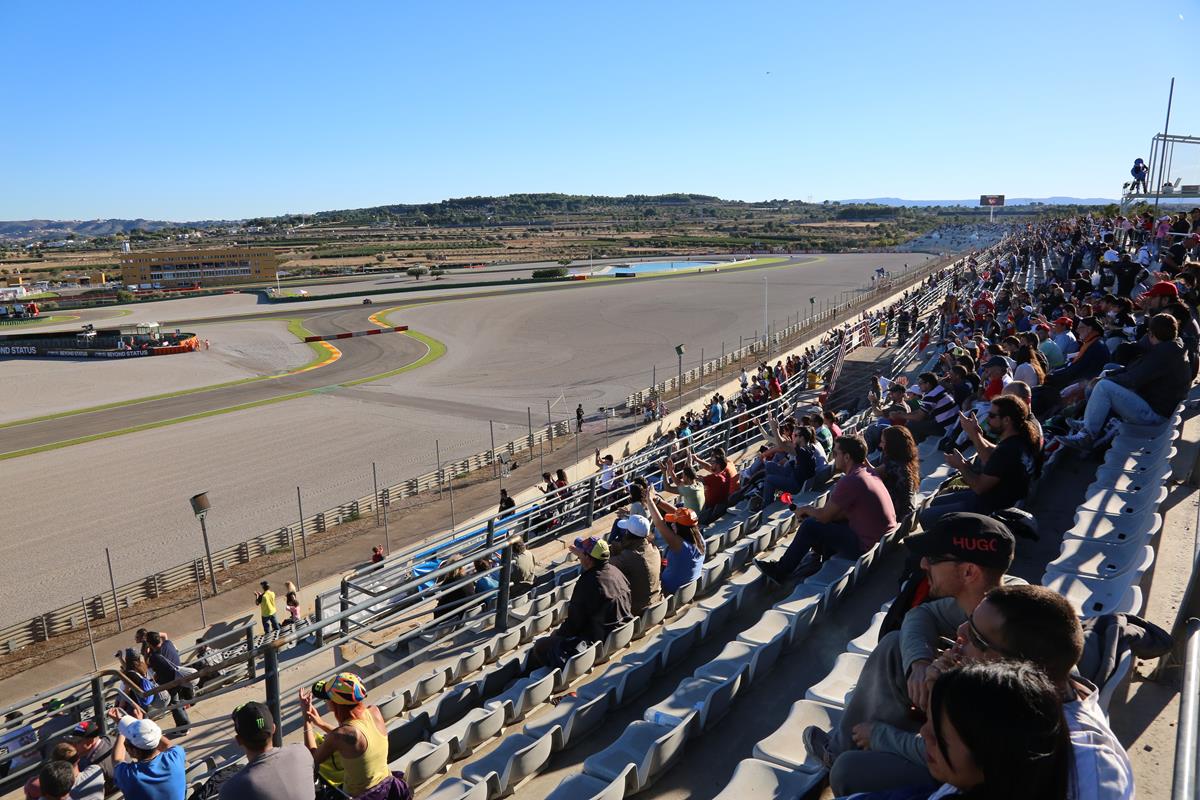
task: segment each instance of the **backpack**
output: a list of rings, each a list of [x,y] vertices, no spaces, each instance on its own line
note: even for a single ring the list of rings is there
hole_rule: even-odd
[[[193,785],[193,790],[188,800],[215,800],[219,798],[221,786],[244,768],[245,764],[234,764],[222,768],[213,773],[202,783]]]

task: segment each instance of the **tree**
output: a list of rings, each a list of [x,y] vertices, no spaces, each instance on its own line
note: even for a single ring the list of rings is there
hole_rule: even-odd
[[[434,268],[430,270],[430,275],[436,279],[437,279],[445,275],[446,272],[445,269],[439,268]]]
[[[132,302],[135,298],[132,292],[122,289],[117,292],[117,301],[120,303],[127,303]]]
[[[418,265],[407,267],[406,273],[412,277],[419,281],[421,276],[426,274],[430,271],[425,267]]]
[[[379,263],[383,263],[385,261],[386,257],[384,254],[380,253],[375,256],[375,260]]]

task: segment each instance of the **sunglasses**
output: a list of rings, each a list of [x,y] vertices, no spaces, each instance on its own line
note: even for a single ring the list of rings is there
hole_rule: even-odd
[[[973,646],[977,649],[982,652],[992,651],[1002,656],[1006,655],[1005,650],[990,642],[980,633],[973,620],[973,612],[967,616],[967,630],[968,638]]]

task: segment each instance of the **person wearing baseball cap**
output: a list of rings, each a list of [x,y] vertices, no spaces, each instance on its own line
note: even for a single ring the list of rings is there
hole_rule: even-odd
[[[1065,315],[1054,319],[1051,323],[1053,340],[1059,347],[1065,357],[1077,352],[1079,348],[1079,343],[1073,331],[1074,327],[1074,320],[1070,317]]]
[[[117,723],[117,736],[113,749],[114,783],[128,800],[181,800],[187,792],[186,769],[186,753],[182,747],[172,744],[155,721],[144,718],[141,708],[134,706],[132,716],[111,708],[107,714]]]
[[[904,543],[919,561],[928,585],[928,600],[905,613],[899,630],[883,634],[867,662],[839,724],[829,733],[811,725],[802,735],[809,752],[831,768],[834,791],[837,796],[905,785],[919,785],[923,765],[909,762],[891,747],[895,742],[910,738],[919,726],[910,713],[911,708],[925,708],[935,672],[931,667],[946,640],[953,641],[958,629],[990,590],[1001,585],[1015,553],[1015,539],[1006,525],[985,515],[953,512],[942,517],[930,528],[906,538]],[[877,758],[884,752],[892,758]]]
[[[78,766],[81,772],[92,766],[99,766],[103,774],[107,793],[114,791],[112,753],[114,742],[113,737],[101,735],[98,724],[92,720],[85,720],[76,724],[70,731],[67,738],[75,747],[79,755]]]
[[[703,566],[706,547],[699,528],[699,520],[696,514],[686,507],[675,508],[657,496],[651,488],[648,505],[651,521],[666,545],[666,564],[662,572],[662,590],[665,595],[671,595],[687,584],[699,579]]]
[[[661,581],[662,557],[657,547],[647,539],[652,525],[645,516],[633,514],[628,517],[617,521],[616,526],[621,535],[620,551],[611,557],[610,561],[626,578],[629,584],[631,596],[630,602],[632,615],[640,615],[645,608],[661,598]]]
[[[357,800],[386,800],[392,791],[399,791],[401,797],[412,797],[401,773],[393,773],[388,767],[388,744],[386,723],[378,707],[367,703],[367,689],[356,674],[343,671],[329,679],[316,682],[310,690],[300,690],[299,698],[304,719],[303,733],[305,746],[318,766],[338,756],[344,771],[343,791]],[[327,724],[313,702],[313,698],[324,699],[337,725]],[[315,728],[319,728],[327,734],[318,744]]]
[[[624,574],[611,563],[609,546],[602,538],[589,536],[576,538],[570,548],[580,561],[582,570],[568,602],[565,619],[554,632],[540,638],[534,642],[529,661],[530,668],[544,666],[561,669],[573,655],[594,643],[603,641],[610,632],[632,618],[630,584]]]
[[[239,706],[231,713],[236,742],[250,760],[247,766],[220,785],[220,800],[314,800],[313,757],[307,748],[299,744],[290,744],[278,748],[274,746],[275,721],[268,707],[264,703],[252,701]]]
[[[1045,357],[1050,370],[1056,369],[1066,364],[1066,358],[1061,348],[1051,335],[1052,331],[1051,326],[1046,323],[1037,324],[1033,331],[1038,341],[1037,348]]]
[[[1137,298],[1138,305],[1148,314],[1152,314],[1177,301],[1179,297],[1179,290],[1175,283],[1167,281],[1160,281],[1154,284]]]

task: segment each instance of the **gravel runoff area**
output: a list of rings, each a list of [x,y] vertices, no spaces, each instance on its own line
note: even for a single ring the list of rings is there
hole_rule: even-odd
[[[287,330],[287,322],[282,320],[263,320],[205,324],[190,327],[200,338],[209,340],[211,349],[176,355],[124,360],[82,359],[78,360],[44,359],[22,359],[0,360],[0,423],[200,387],[285,371],[304,365],[313,357],[312,351]]]
[[[0,483],[15,502],[0,504],[0,625],[64,601],[58,594],[37,605],[29,600],[30,586],[65,585],[81,595],[107,588],[102,548],[111,547],[119,584],[202,553],[198,527],[186,503],[190,494],[208,490],[214,506],[207,523],[214,548],[230,545],[296,519],[295,486],[302,485],[307,514],[371,492],[371,461],[378,463],[382,485],[434,468],[434,439],[440,440],[443,461],[487,449],[489,419],[497,420],[497,443],[524,434],[527,407],[533,407],[535,425],[545,422],[545,400],[558,398],[556,419],[571,416],[578,401],[590,412],[648,384],[655,361],[661,378],[675,372],[674,344],[688,345],[687,363],[697,361],[702,347],[709,357],[762,329],[764,277],[769,281],[771,312],[780,322],[811,296],[830,297],[867,280],[875,267],[921,263],[913,254],[830,255],[796,266],[638,282],[598,284],[588,288],[443,302],[396,313],[390,321],[432,335],[449,345],[446,356],[420,369],[374,383],[0,462]],[[516,473],[512,479],[522,487],[536,481],[537,475]]]

